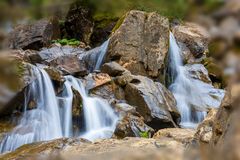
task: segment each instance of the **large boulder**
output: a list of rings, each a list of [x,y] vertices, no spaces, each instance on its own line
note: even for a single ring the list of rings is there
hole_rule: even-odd
[[[182,50],[188,57],[187,59],[186,57],[184,58],[187,62],[189,58],[192,58],[192,54],[194,58],[200,58],[208,51],[209,35],[207,31],[202,27],[196,24],[192,23],[183,23],[185,24],[176,25],[172,27],[172,31]]]
[[[60,34],[58,23],[58,19],[57,21],[56,18],[53,18],[49,20],[40,20],[32,24],[28,25],[20,25],[15,28],[10,34],[9,32],[8,41],[9,45],[8,43],[9,48],[14,49],[33,49],[38,50],[43,47],[51,44],[51,40],[59,38]]]
[[[176,122],[178,122],[180,115],[176,107],[176,102],[173,96],[170,91],[168,91],[166,87],[165,87],[161,84],[157,82],[155,82],[150,79],[146,77],[140,76],[132,76],[132,80],[126,84],[125,89],[124,87],[125,93],[125,97],[129,104],[137,107],[137,111],[144,117],[145,122],[147,122],[147,124],[155,129],[159,129],[169,127],[176,127],[175,121]]]
[[[123,17],[119,21],[115,27],[110,39],[108,51],[106,58],[106,61],[110,61],[114,60],[124,67],[129,70],[132,74],[141,75],[152,77],[159,77],[164,69],[164,63],[166,56],[168,52],[169,36],[169,22],[167,18],[161,16],[156,13],[148,13],[134,10],[129,12]]]

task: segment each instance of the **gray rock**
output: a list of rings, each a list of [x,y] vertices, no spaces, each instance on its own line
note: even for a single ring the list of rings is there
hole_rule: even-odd
[[[187,64],[189,65],[185,65],[185,68],[188,73],[188,77],[189,76],[194,79],[197,79],[206,83],[212,84],[210,83],[212,83],[210,78],[209,78],[207,69],[203,66],[205,65],[199,64]]]
[[[8,39],[8,44],[9,48],[14,49],[33,49],[38,50],[43,47],[51,44],[51,40],[60,38],[60,32],[58,24],[58,19],[57,21],[55,17],[50,20],[40,20],[32,24],[28,25],[20,25],[18,26],[9,34]]]
[[[140,76],[134,76],[132,80],[128,83],[127,84],[125,88],[125,93],[126,99],[130,105],[132,105],[136,106],[137,111],[144,117],[145,122],[155,129],[158,129],[168,127],[176,127],[176,125],[173,119],[174,116],[176,122],[180,115],[176,107],[176,102],[172,95],[171,94],[164,86],[159,83],[155,83],[150,79],[146,77]]]

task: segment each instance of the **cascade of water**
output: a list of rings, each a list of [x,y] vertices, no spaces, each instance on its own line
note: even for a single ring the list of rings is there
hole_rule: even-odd
[[[102,64],[104,60],[105,56],[107,52],[108,46],[110,40],[105,41],[101,46],[100,46],[93,49],[87,51],[83,54],[81,54],[78,56],[79,60],[85,62],[85,63],[87,67],[90,72],[97,71],[99,71]]]
[[[99,70],[102,64],[105,57],[106,52],[107,52],[109,41],[109,39],[103,43],[100,47],[100,53],[99,51],[96,63],[94,70]]]
[[[0,152],[10,151],[14,150],[20,146],[24,144],[30,143],[38,141],[49,140],[62,137],[62,131],[60,121],[59,111],[56,96],[55,98],[55,93],[53,88],[52,83],[48,75],[44,70],[36,68],[34,72],[37,72],[38,78],[29,86],[27,95],[25,97],[25,110],[22,116],[18,125],[14,128],[12,132],[5,136],[0,145]],[[28,103],[32,101],[35,103],[36,108],[31,110],[27,110]]]
[[[86,131],[82,135],[78,135],[82,137],[90,140],[94,140],[100,138],[107,138],[111,137],[115,129],[118,118],[115,114],[113,110],[108,103],[101,99],[97,98],[88,97],[88,96],[82,83],[79,79],[77,79],[72,76],[65,76],[64,90],[60,96],[56,97],[52,83],[48,75],[44,70],[36,68],[34,72],[35,72],[39,75],[35,81],[28,87],[28,91],[25,97],[25,109],[23,115],[20,120],[19,124],[15,127],[11,133],[7,134],[0,145],[0,153],[8,151],[12,151],[22,145],[34,142],[54,139],[62,137],[73,137],[72,114],[72,110],[73,94],[72,87],[78,91],[81,95],[83,100],[84,120],[85,120]],[[27,110],[28,104],[33,101],[36,104],[35,108],[31,110]]]
[[[206,109],[213,107],[218,107],[224,95],[224,91],[222,90],[216,89],[210,84],[205,83],[199,80],[191,78],[188,74],[185,67],[184,68],[183,62],[181,56],[181,52],[178,46],[174,36],[171,32],[170,37],[169,60],[169,73],[172,83],[169,87],[173,94],[177,102],[177,106],[180,112],[181,116],[181,121],[180,125],[184,127],[190,128],[194,128],[197,124],[203,120],[206,114]]]
[[[86,130],[80,137],[86,138],[86,139],[90,140],[94,140],[100,138],[110,138],[112,135],[115,129],[118,118],[109,104],[103,100],[98,98],[88,96],[83,85],[81,81],[71,76],[66,76],[67,83],[75,89],[81,94],[83,102],[84,119]]]
[[[58,97],[57,97],[59,104],[60,110],[61,126],[62,124],[63,136],[66,137],[71,137],[73,136],[72,119],[72,108],[73,98],[73,94],[72,90],[71,85],[67,79],[66,77],[66,80],[64,84],[64,89],[60,96]]]

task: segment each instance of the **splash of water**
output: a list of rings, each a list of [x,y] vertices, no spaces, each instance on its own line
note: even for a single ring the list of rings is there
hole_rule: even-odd
[[[34,82],[30,84],[27,94],[25,97],[25,110],[20,120],[19,124],[15,127],[11,133],[7,134],[0,145],[0,152],[12,151],[24,144],[40,141],[49,140],[62,137],[62,131],[60,121],[59,111],[57,101],[55,97],[55,93],[53,88],[52,83],[48,75],[44,70],[35,68],[33,71],[38,73],[38,77]],[[36,108],[31,110],[27,110],[28,103],[33,100]]]
[[[170,38],[169,59],[169,73],[172,84],[169,87],[173,94],[177,102],[177,107],[180,112],[181,116],[181,121],[180,125],[187,128],[194,128],[197,124],[203,120],[206,115],[206,111],[210,108],[218,108],[224,95],[224,91],[219,89],[215,89],[211,84],[208,84],[196,79],[191,78],[184,65],[183,66],[183,61],[181,55],[181,51],[175,39],[174,35],[170,32]]]

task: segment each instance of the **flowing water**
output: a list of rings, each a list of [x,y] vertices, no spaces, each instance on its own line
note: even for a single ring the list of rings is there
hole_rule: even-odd
[[[85,63],[87,67],[90,72],[97,71],[99,71],[101,66],[103,63],[105,56],[107,52],[109,41],[109,39],[106,41],[100,46],[85,52],[84,54],[80,54],[79,56],[79,60],[85,62]]]
[[[71,86],[81,94],[82,99],[83,103],[84,121],[85,129],[84,133],[80,134],[80,136],[89,140],[93,140],[101,138],[110,138],[112,135],[115,129],[118,118],[109,104],[103,100],[95,97],[90,97],[88,96],[84,87],[82,83],[79,79],[77,79],[72,76],[66,76],[66,82],[67,86]]]
[[[173,94],[177,102],[177,107],[180,112],[181,116],[181,121],[180,126],[188,128],[194,128],[197,124],[203,120],[206,115],[207,108],[218,108],[224,95],[224,91],[219,89],[215,89],[211,84],[208,84],[196,79],[191,78],[183,64],[183,61],[181,55],[181,51],[172,33],[170,33],[170,38],[169,59],[169,73],[172,84],[169,87]]]
[[[44,70],[35,68],[35,72],[39,75],[35,81],[29,86],[28,91],[25,96],[25,110],[21,119],[17,127],[14,128],[12,132],[7,135],[2,141],[0,145],[0,152],[10,151],[14,150],[20,146],[24,144],[30,143],[38,141],[49,140],[62,137],[62,132],[59,113],[59,109],[52,83],[48,75]],[[33,100],[36,108],[31,110],[27,110],[28,104]]]
[[[103,100],[98,98],[89,97],[86,92],[84,87],[81,81],[71,76],[65,76],[64,90],[60,96],[56,96],[54,90],[52,83],[47,73],[42,69],[36,68],[34,72],[37,72],[39,76],[37,78],[28,88],[28,92],[26,92],[25,99],[25,109],[23,114],[17,126],[13,130],[13,131],[5,136],[0,145],[0,153],[8,151],[12,151],[24,144],[32,143],[33,142],[50,140],[63,137],[73,137],[72,115],[72,111],[73,93],[72,88],[78,91],[81,95],[83,102],[84,120],[84,124],[86,129],[84,133],[78,133],[78,136],[91,140],[94,140],[100,138],[110,138],[114,131],[118,118],[109,104]],[[28,104],[33,101],[35,104],[35,108],[31,110],[28,110]]]
[[[106,54],[108,48],[109,40],[109,39],[103,43],[100,47],[100,53],[99,51],[98,56],[94,70],[99,70],[102,64]]]

